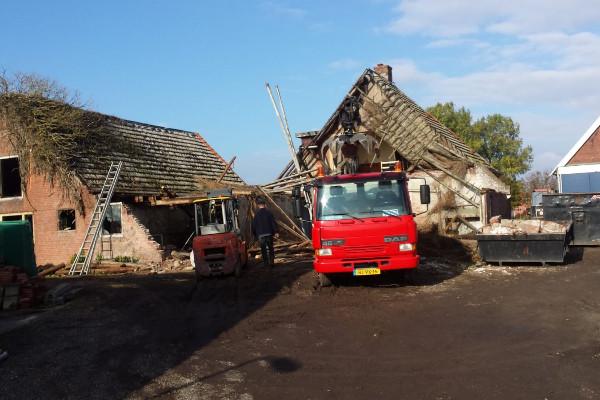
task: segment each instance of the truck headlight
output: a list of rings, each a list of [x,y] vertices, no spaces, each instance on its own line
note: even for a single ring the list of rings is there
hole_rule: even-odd
[[[409,243],[403,243],[399,245],[399,251],[412,251],[414,248],[413,244]]]
[[[331,256],[332,254],[332,249],[328,248],[321,248],[323,249],[318,249],[316,250],[317,256]]]

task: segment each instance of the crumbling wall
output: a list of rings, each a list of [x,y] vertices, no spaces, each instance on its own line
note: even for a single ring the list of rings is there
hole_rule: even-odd
[[[151,206],[143,204],[128,204],[128,213],[131,213],[148,232],[153,239],[164,247],[174,248],[178,249],[182,247],[187,239],[194,230],[194,210],[193,205],[183,206]]]
[[[476,166],[469,168],[466,175],[466,180],[479,188],[484,189],[491,189],[504,194],[510,195],[510,185],[506,183],[494,174],[487,168],[477,165]]]
[[[105,258],[123,256],[136,258],[141,262],[162,262],[163,254],[160,243],[154,239],[150,230],[138,216],[143,215],[143,218],[147,223],[154,213],[154,208],[144,207],[123,203],[121,216],[122,230],[121,234],[105,235],[101,238],[105,243],[104,248],[108,247],[109,241],[112,255],[105,252],[101,253]],[[95,257],[102,252],[101,245],[99,240],[95,253]],[[145,208],[152,210],[145,215],[141,210]]]

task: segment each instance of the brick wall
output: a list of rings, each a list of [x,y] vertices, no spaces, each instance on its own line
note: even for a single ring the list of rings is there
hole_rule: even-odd
[[[567,165],[587,164],[596,163],[600,163],[600,126],[569,161]]]
[[[33,228],[36,259],[37,264],[68,262],[73,255],[77,252],[82,242],[96,202],[95,196],[91,194],[82,186],[81,188],[85,206],[85,216],[76,211],[76,230],[59,231],[58,222],[58,212],[62,209],[77,209],[71,202],[63,197],[59,188],[52,188],[48,182],[41,176],[33,175],[28,178],[28,191],[19,198],[0,198],[0,214],[33,213]],[[135,256],[144,261],[160,261],[161,253],[158,243],[149,238],[149,233],[141,223],[130,212],[126,204],[122,209],[122,235],[117,235],[112,237],[114,255],[122,255]],[[15,155],[7,141],[0,136],[0,157],[5,156]],[[96,249],[99,251],[100,243]]]
[[[112,257],[122,256],[126,256],[138,258],[143,262],[160,262],[162,259],[162,252],[159,243],[153,239],[149,229],[143,225],[135,214],[135,210],[138,206],[123,204],[122,209],[122,233],[103,237],[104,247],[108,248],[109,241],[112,251]],[[99,241],[96,253],[101,252],[101,245]],[[106,259],[111,256],[104,251],[103,255]]]

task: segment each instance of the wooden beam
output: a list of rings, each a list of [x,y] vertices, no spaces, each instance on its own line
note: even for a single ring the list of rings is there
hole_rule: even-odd
[[[188,205],[199,199],[208,197],[208,192],[202,192],[197,194],[189,196],[172,198],[158,199],[154,198],[150,205],[157,206],[167,206]],[[250,188],[246,189],[236,189],[232,189],[232,194],[235,196],[248,196],[253,194],[254,190]]]
[[[443,182],[438,178],[425,169],[419,166],[418,165],[418,169],[422,170],[424,172],[429,176],[440,184],[460,197],[464,200],[469,203],[475,207],[479,208],[481,204],[478,204],[469,199],[457,190],[451,187]]]
[[[480,230],[477,228],[473,225],[467,220],[461,216],[457,214],[456,217],[458,219],[464,224],[472,230],[477,233]]]
[[[217,183],[220,183],[227,173],[231,168],[236,159],[236,156],[234,156],[229,162],[226,166],[224,170],[220,176],[217,181]]]
[[[184,198],[179,198],[161,199],[157,199],[153,205],[158,206],[167,206],[186,205],[193,204],[194,200],[195,200],[199,197],[187,198],[188,197]]]
[[[303,234],[300,234],[293,229],[288,226],[280,220],[276,220],[277,225],[283,228],[288,232],[303,242],[307,241],[307,237],[302,233]]]
[[[449,170],[442,166],[430,157],[424,156],[423,159],[435,167],[461,183],[472,191],[477,194],[481,194],[481,190],[475,186],[463,179],[459,177]]]
[[[279,207],[267,192],[262,189],[261,187],[257,187],[257,188],[280,212],[292,227],[296,229],[298,233],[299,233],[303,236],[303,240],[309,239],[308,238],[304,233],[287,214],[284,210]]]
[[[293,180],[308,174],[309,176],[308,179],[312,178],[310,174],[314,172],[317,172],[317,169],[310,169],[312,170],[302,172],[289,175],[283,178],[278,179],[260,186],[264,188],[267,187],[278,186],[283,184],[287,181]]]

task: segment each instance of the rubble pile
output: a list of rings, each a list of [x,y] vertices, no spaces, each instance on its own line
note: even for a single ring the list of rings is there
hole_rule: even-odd
[[[157,272],[168,272],[191,271],[194,269],[191,263],[190,256],[190,252],[172,251],[169,258],[168,258],[161,263]]]
[[[20,268],[12,266],[0,266],[0,310],[21,309],[30,308],[42,302],[44,297],[45,289],[41,282],[40,278],[36,277],[31,278],[24,272]]]
[[[311,242],[308,240],[301,242],[288,242],[279,240],[274,244],[275,256],[275,264],[290,263],[298,261],[304,261],[308,256],[308,258],[312,257],[313,251]],[[249,257],[259,261],[261,260],[261,248],[255,245],[249,249]]]
[[[563,233],[567,232],[570,223],[562,223],[550,221],[538,220],[521,220],[503,219],[498,222],[492,222],[482,228],[482,234],[502,235],[542,234]]]

